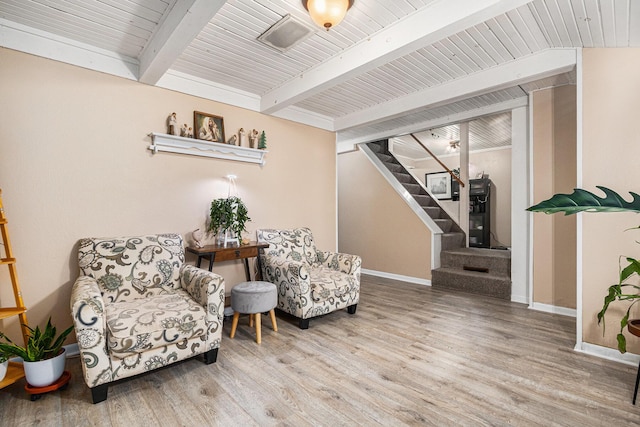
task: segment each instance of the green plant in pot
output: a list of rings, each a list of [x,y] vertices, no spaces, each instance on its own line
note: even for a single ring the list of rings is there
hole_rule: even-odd
[[[0,382],[3,380],[7,372],[8,366],[8,357],[4,353],[0,351]]]
[[[234,240],[241,244],[241,233],[246,230],[246,223],[251,220],[248,215],[248,211],[243,201],[238,196],[231,196],[233,197],[221,198],[213,200],[211,204],[210,215],[210,221],[208,230],[212,231],[218,235],[223,234],[225,246],[229,240]],[[234,235],[229,238],[229,231]]]
[[[57,330],[51,323],[50,317],[46,326],[42,331],[38,326],[34,329],[25,325],[29,332],[26,347],[16,344],[0,331],[0,337],[5,341],[0,343],[0,352],[9,357],[15,356],[23,359],[25,374],[27,381],[31,386],[38,387],[43,387],[51,384],[58,380],[64,371],[64,363],[66,356],[62,347],[65,340],[73,329],[73,325],[62,332],[58,335]]]
[[[630,193],[634,199],[630,202],[625,201],[619,194],[605,187],[596,186],[605,193],[604,199],[584,189],[575,189],[572,194],[556,194],[549,199],[539,203],[527,209],[534,212],[543,212],[549,214],[562,212],[568,215],[584,212],[640,212],[640,196],[634,193]],[[632,308],[640,299],[640,286],[628,282],[636,276],[640,276],[640,260],[627,256],[619,256],[619,276],[616,283],[608,287],[607,294],[604,298],[602,309],[597,315],[598,324],[603,323],[603,335],[604,333],[604,317],[611,303],[618,301],[628,303],[627,308],[620,320],[620,330],[617,336],[618,350],[622,353],[626,353],[626,339],[622,332],[626,326],[635,335],[639,335],[640,319],[629,320]]]

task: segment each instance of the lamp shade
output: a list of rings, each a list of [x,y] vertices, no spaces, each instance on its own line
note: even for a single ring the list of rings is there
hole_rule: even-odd
[[[332,27],[340,23],[344,18],[348,9],[353,5],[353,0],[302,0],[309,13],[313,21],[318,25],[328,30]]]

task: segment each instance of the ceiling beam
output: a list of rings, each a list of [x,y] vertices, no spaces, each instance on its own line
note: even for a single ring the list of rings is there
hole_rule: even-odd
[[[337,132],[337,150],[338,154],[353,150],[357,144],[364,143],[405,135],[411,133],[418,133],[433,128],[446,126],[472,120],[489,115],[497,114],[509,111],[515,108],[524,107],[528,106],[528,98],[524,95],[523,97],[486,106],[446,116],[398,127],[388,129],[355,137],[345,137],[343,133]]]
[[[514,60],[508,63],[485,70],[436,86],[395,99],[386,103],[361,110],[335,119],[334,130],[338,131],[382,120],[387,120],[405,115],[417,110],[434,107],[450,103],[548,77],[573,70],[576,64],[576,49],[549,49],[544,51]]]
[[[261,112],[269,114],[307,98],[398,58],[478,24],[528,3],[530,0],[462,0],[452,1],[442,0],[421,9],[319,65],[303,73],[264,95],[261,101]]]
[[[178,0],[146,45],[139,57],[140,67],[138,81],[153,85],[157,83],[183,51],[202,30],[224,4],[227,0]]]

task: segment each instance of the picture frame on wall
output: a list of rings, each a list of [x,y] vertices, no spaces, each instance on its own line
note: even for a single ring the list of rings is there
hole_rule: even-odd
[[[225,143],[226,140],[224,130],[223,117],[202,112],[194,111],[194,124],[195,138],[201,140],[220,143]]]
[[[452,196],[452,178],[450,174],[446,172],[430,173],[425,174],[425,182],[426,186],[429,191],[436,199],[441,200],[451,200]]]

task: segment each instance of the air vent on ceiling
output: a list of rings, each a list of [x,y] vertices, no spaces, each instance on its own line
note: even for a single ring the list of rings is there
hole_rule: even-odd
[[[295,19],[290,15],[286,15],[256,39],[269,46],[282,52],[285,52],[294,46],[313,34],[316,30]]]

